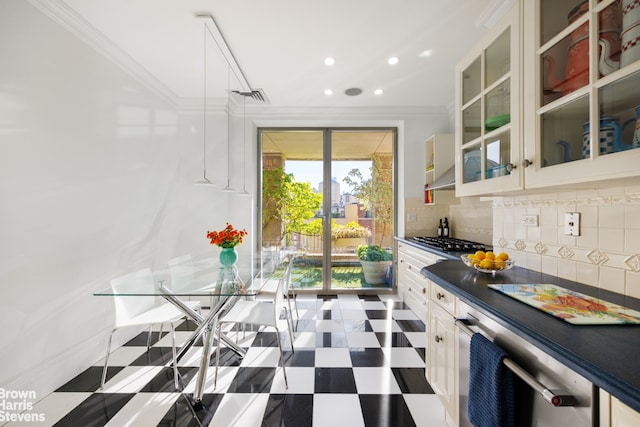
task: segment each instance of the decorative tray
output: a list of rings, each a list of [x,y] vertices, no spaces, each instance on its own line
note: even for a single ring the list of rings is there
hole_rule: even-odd
[[[488,287],[503,293],[515,299],[570,323],[578,325],[606,325],[629,324],[640,324],[640,312],[593,297],[573,291],[551,284],[489,284]]]

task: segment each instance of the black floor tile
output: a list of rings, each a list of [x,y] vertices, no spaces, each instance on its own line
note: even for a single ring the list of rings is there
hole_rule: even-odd
[[[353,368],[354,367],[382,367],[387,365],[388,363],[383,352],[381,348],[363,348],[357,349],[353,348],[349,350],[351,358]]]
[[[407,337],[402,333],[395,332],[393,333],[377,332],[376,335],[382,347],[412,347],[412,346]]]
[[[365,310],[366,314],[369,319],[386,319],[391,317],[391,312],[387,310]]]
[[[212,418],[224,395],[222,394],[204,394],[200,405],[196,405],[191,395],[182,394],[167,412],[163,418],[158,424],[159,427],[197,427],[209,425]]]
[[[252,344],[252,347],[278,347],[278,343],[276,335],[276,332],[258,332]]]
[[[402,330],[404,332],[426,332],[425,323],[420,320],[405,320],[399,319],[401,320],[396,320],[396,322]]]
[[[234,351],[226,347],[221,346],[220,351],[219,362],[219,366],[240,366],[243,358]],[[215,351],[212,351],[209,363],[209,366],[216,366],[216,356]]]
[[[433,390],[427,381],[425,375],[425,368],[391,368],[394,376],[399,386],[402,393],[423,394],[434,394]]]
[[[149,333],[146,331],[139,334],[123,345],[126,346],[147,346],[148,339]],[[151,334],[150,345],[152,346],[158,342],[162,337],[166,336],[170,332],[164,331],[160,334],[159,331],[153,331]]]
[[[353,370],[349,368],[315,368],[315,385],[314,389],[315,393],[356,393],[357,391]]]
[[[76,427],[80,426],[87,427],[102,427],[136,394],[132,393],[117,393],[113,394],[101,393],[94,393],[85,400],[54,425],[57,427]]]
[[[171,347],[153,347],[141,355],[130,364],[130,366],[163,366],[167,364],[172,362],[173,358],[173,353]]]
[[[269,393],[274,376],[276,373],[276,368],[250,367],[240,367],[235,377],[228,388],[228,393]],[[278,374],[282,375],[281,369],[278,369]]]
[[[96,366],[92,366],[56,390],[56,392],[94,392],[100,388],[103,367]],[[122,367],[113,367],[109,366],[107,369],[106,383],[124,368]]]
[[[403,398],[402,395],[377,395],[369,394],[359,396],[365,424],[366,427],[395,427],[399,426],[406,427],[415,427],[415,423]]]
[[[300,350],[296,349],[295,352],[287,351],[284,352],[285,367],[315,367],[315,350]]]
[[[273,426],[310,427],[314,424],[312,418],[313,412],[313,395],[309,394],[305,395],[287,394],[274,394],[269,397],[262,425],[265,426]]]
[[[362,300],[363,301],[381,301],[377,294],[358,294],[358,299]]]
[[[175,392],[174,376],[172,367],[164,367],[156,376],[139,391],[143,392]],[[198,368],[192,367],[178,367],[179,385],[179,390],[183,390],[186,385],[197,375]]]

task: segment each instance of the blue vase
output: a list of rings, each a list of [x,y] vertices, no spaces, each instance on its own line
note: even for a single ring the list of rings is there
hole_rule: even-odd
[[[219,260],[222,266],[230,266],[236,263],[238,258],[238,254],[234,247],[230,248],[222,248],[221,253],[220,251]]]

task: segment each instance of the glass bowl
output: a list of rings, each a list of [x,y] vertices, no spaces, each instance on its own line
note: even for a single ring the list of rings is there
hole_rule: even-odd
[[[477,265],[472,264],[470,259],[467,258],[467,255],[461,255],[461,259],[463,263],[467,266],[476,270],[483,273],[487,273],[494,274],[497,272],[505,271],[511,269],[515,265],[515,261],[513,259],[509,259],[505,261],[494,261],[494,267],[490,269],[485,268],[481,268]]]

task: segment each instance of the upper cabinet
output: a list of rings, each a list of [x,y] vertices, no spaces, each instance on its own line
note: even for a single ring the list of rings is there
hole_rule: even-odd
[[[539,0],[523,1],[524,15],[536,18],[524,21],[524,129],[525,157],[533,163],[525,171],[525,185],[530,188],[543,187],[560,183],[571,184],[600,181],[604,179],[633,177],[640,175],[640,120],[640,2],[632,0],[576,0],[572,1]]]
[[[519,6],[516,4],[477,47],[456,67],[456,196],[462,196],[517,189],[522,187],[518,164],[521,150],[520,123],[521,87]]]
[[[484,42],[473,53],[480,65],[475,65],[471,57],[462,62],[456,72],[458,81],[456,129],[457,149],[456,165],[460,171],[456,186],[457,195],[495,194],[512,190],[587,183],[594,185],[605,180],[640,176],[640,31],[640,2],[632,0],[521,0]],[[517,71],[512,65],[509,80],[504,75],[497,82],[510,81],[511,123],[492,131],[491,118],[502,116],[488,100],[498,86],[489,76],[490,50],[503,35],[506,27],[512,32],[510,39],[517,47],[510,46],[511,64],[521,64]],[[480,70],[480,96],[472,94],[471,85],[479,86],[471,78],[473,69]],[[504,165],[510,175],[494,177],[494,168]],[[479,159],[480,166],[475,173],[471,165],[474,158]],[[520,127],[513,118],[521,116]],[[472,107],[477,111],[474,123]],[[510,144],[509,159],[505,147]],[[494,139],[500,144],[492,148]]]
[[[454,176],[449,174],[453,172],[454,160],[454,138],[453,134],[434,134],[425,140],[425,176],[424,183],[425,195],[424,204],[432,204],[439,203],[443,198],[445,202],[449,202],[451,197],[445,197],[443,192],[451,192],[449,190],[454,190]]]

